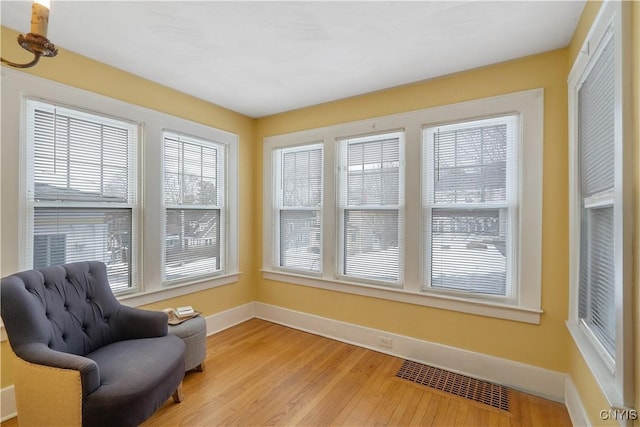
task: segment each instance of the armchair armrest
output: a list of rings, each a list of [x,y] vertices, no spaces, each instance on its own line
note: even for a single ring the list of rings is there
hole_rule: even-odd
[[[16,408],[20,418],[20,426],[37,426],[41,427],[50,426],[59,426],[82,427],[82,404],[83,400],[82,383],[79,371],[75,370],[57,368],[31,363],[17,356],[14,362],[15,394]]]
[[[152,311],[121,305],[117,317],[117,328],[122,334],[122,339],[134,339],[158,337],[167,335],[168,331],[168,317],[166,313],[159,311]]]
[[[16,355],[20,358],[31,363],[50,367],[71,370],[79,371],[82,387],[82,395],[86,396],[96,390],[100,385],[100,377],[99,368],[95,361],[85,357],[53,350],[41,343],[33,343],[24,345],[16,349]]]

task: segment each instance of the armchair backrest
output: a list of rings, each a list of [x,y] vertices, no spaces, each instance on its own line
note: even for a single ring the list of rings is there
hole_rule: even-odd
[[[121,333],[111,325],[121,306],[113,294],[109,285],[106,272],[106,267],[103,263],[92,261],[74,263],[21,272],[2,279],[0,300],[1,314],[10,343],[14,351],[20,356],[20,347],[28,344],[41,343],[55,350],[83,356],[103,346],[120,340]]]

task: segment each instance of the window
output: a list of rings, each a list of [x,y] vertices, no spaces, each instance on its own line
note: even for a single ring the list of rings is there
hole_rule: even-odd
[[[520,145],[518,115],[505,116],[425,128],[423,132],[423,190],[425,290],[438,290],[457,291],[488,296],[513,297],[515,290],[514,279],[518,263],[513,251],[517,246],[518,214],[518,149]]]
[[[630,188],[632,184],[629,124],[630,120],[628,104],[624,99],[630,92],[629,74],[624,65],[628,56],[628,30],[624,20],[624,2],[606,2],[602,7],[569,76],[569,98],[571,157],[571,210],[570,214],[571,234],[571,302],[568,326],[573,338],[612,407],[630,406],[634,400],[631,374],[633,359],[633,339],[630,331],[631,271],[631,207]]]
[[[403,259],[402,254],[404,226],[404,213],[403,208],[404,196],[402,167],[404,138],[402,132],[377,135],[344,139],[339,142],[339,160],[340,176],[339,183],[340,249],[339,276],[356,279],[362,279],[391,284],[400,284],[403,272]]]
[[[218,273],[223,269],[224,262],[225,184],[224,178],[225,164],[225,145],[171,132],[165,131],[163,135],[163,145],[165,226],[163,275],[165,282],[174,282],[201,276],[206,276]]]
[[[581,236],[580,254],[579,315],[581,323],[604,349],[611,362],[615,356],[614,277],[614,188],[615,156],[614,103],[614,70],[613,39],[610,37],[587,77],[578,90],[578,156],[581,206],[580,220]]]
[[[275,202],[277,219],[275,223],[276,229],[276,247],[274,252],[277,256],[276,265],[283,269],[298,270],[320,273],[322,266],[321,235],[322,183],[323,149],[321,143],[297,147],[275,150],[273,157],[276,176]]]
[[[490,98],[269,137],[264,140],[264,163],[263,274],[266,279],[379,298],[537,324],[540,320],[541,270],[543,91],[538,89]],[[322,155],[311,156],[316,147],[322,147]],[[305,146],[302,141],[315,141]]]
[[[85,260],[98,260],[106,263],[109,280],[114,291],[122,291],[135,287],[135,257],[131,256],[136,247],[135,236],[132,232],[137,221],[136,158],[138,139],[138,124],[107,117],[28,98],[26,102],[27,117],[28,166],[29,170],[27,194],[30,238],[26,256],[31,268]]]
[[[4,163],[2,170],[2,181],[15,183],[1,195],[7,222],[16,226],[3,229],[3,242],[19,249],[13,256],[3,258],[4,266],[13,271],[83,260],[99,260],[106,263],[110,283],[119,300],[130,306],[139,306],[237,282],[239,275],[238,263],[239,137],[232,133],[9,69],[2,69],[2,152],[17,160],[13,163]],[[174,144],[174,152],[184,149],[184,164],[177,165],[173,179],[183,180],[175,203],[165,203],[164,174],[164,136],[177,138],[185,144],[180,149]],[[178,266],[176,260],[165,278],[165,252],[177,253],[189,244],[188,261]],[[197,258],[201,265],[200,274],[187,278],[188,266]],[[213,149],[217,150],[216,173],[212,172]],[[194,165],[201,162],[202,170],[194,173]],[[202,155],[191,152],[202,144]],[[167,216],[171,234],[166,238]]]

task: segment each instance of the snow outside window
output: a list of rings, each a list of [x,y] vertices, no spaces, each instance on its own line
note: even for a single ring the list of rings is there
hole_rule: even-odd
[[[518,115],[498,117],[426,128],[423,133],[423,207],[425,236],[424,243],[426,278],[424,286],[428,289],[507,297],[513,297],[512,279],[517,266],[515,248],[517,243],[518,215],[518,148],[520,144],[519,119]]]
[[[367,280],[394,285],[401,283],[403,268],[404,225],[404,175],[403,171],[404,135],[400,131],[370,136],[348,138],[339,141],[339,176],[340,248],[339,276]]]
[[[277,267],[285,269],[319,273],[322,267],[321,220],[322,199],[323,195],[322,188],[323,148],[321,143],[297,147],[275,150],[273,154],[274,165],[276,172],[275,208],[277,219],[275,225],[277,238],[275,251]]]
[[[224,180],[225,162],[225,145],[172,132],[164,131],[163,136],[164,195],[165,212],[163,282],[174,282],[216,274],[224,269],[224,224],[225,184]]]

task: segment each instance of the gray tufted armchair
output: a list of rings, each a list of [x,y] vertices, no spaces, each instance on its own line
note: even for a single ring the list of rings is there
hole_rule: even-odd
[[[172,394],[178,403],[181,399],[181,383],[184,373],[184,342],[174,335],[167,335],[167,318],[165,313],[137,309],[121,305],[112,293],[108,283],[105,264],[98,262],[80,262],[17,273],[1,280],[1,312],[10,344],[17,357],[14,365],[16,401],[20,426],[40,425],[135,426],[151,416]]]

